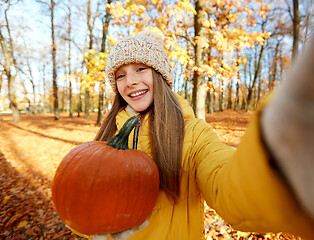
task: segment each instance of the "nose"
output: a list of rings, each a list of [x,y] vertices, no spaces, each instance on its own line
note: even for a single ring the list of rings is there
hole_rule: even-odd
[[[128,73],[126,76],[126,85],[129,87],[131,87],[138,84],[138,81],[136,75],[132,73]]]

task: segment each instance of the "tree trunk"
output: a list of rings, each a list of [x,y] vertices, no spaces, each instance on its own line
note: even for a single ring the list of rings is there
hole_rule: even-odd
[[[79,91],[78,95],[77,112],[77,117],[80,117],[80,113],[82,112],[82,78],[80,78]],[[82,63],[82,70],[84,65],[84,60]]]
[[[254,76],[253,81],[251,85],[250,87],[249,85],[247,100],[247,109],[245,110],[248,110],[250,104],[253,96],[253,91],[255,87],[256,82],[258,77],[258,75],[260,71],[261,64],[261,60],[263,55],[263,53],[265,46],[265,42],[261,47],[261,49],[259,55],[257,64],[255,68]]]
[[[242,95],[241,100],[242,100],[241,105],[241,107],[239,102],[239,106],[241,110],[245,110],[246,108],[246,103],[248,87],[250,83],[246,82],[248,81],[248,77],[247,73],[250,72],[251,57],[249,54],[248,58],[248,62],[247,60],[245,64],[244,62],[243,73],[244,77],[243,82],[244,80],[244,85],[242,91]],[[250,82],[251,75],[250,73],[249,80]]]
[[[84,117],[85,119],[89,119],[90,117],[89,113],[90,99],[90,94],[89,90],[86,90],[85,93],[85,104],[84,113],[85,111]]]
[[[293,14],[294,12],[293,19],[293,45],[292,58],[294,61],[298,53],[299,41],[300,22],[299,9],[299,1],[297,0],[293,0]]]
[[[275,49],[275,53],[273,59],[273,63],[272,67],[270,80],[269,85],[270,92],[273,89],[277,78],[277,72],[278,58],[279,46],[280,42],[277,42]]]
[[[59,114],[58,95],[57,74],[56,68],[57,70],[56,55],[56,48],[54,28],[54,10],[55,4],[54,0],[51,0],[51,4],[50,8],[51,12],[51,31],[52,47],[51,45],[52,51],[52,56],[53,70],[52,68],[53,76],[53,90],[54,108],[54,112],[55,116],[54,118],[55,120],[59,120]]]
[[[16,122],[21,120],[20,119],[20,115],[18,109],[18,107],[14,90],[14,84],[15,76],[12,76],[11,70],[11,66],[12,64],[10,60],[9,50],[6,45],[5,42],[3,35],[2,36],[1,25],[0,27],[0,43],[2,50],[4,58],[4,71],[6,75],[8,83],[8,95],[10,107],[12,111],[12,120]],[[13,49],[10,50],[13,51]],[[12,40],[11,38],[10,41]]]
[[[36,93],[35,89],[36,89],[34,82],[34,79],[30,62],[29,57],[29,52],[25,42],[24,41],[25,54],[26,60],[29,76],[29,81],[31,82],[33,94],[33,103],[29,102],[29,108],[31,109],[32,113],[36,113]],[[27,95],[27,91],[25,87],[26,96]]]
[[[27,111],[32,111],[32,104],[29,98],[28,99],[27,87],[26,89],[25,79],[24,81],[23,79],[22,84],[24,91],[24,92],[25,98],[24,96],[26,103],[27,101],[28,106],[27,104]]]
[[[259,79],[257,93],[257,98],[256,105],[260,100],[261,96],[261,85],[262,83],[261,74],[259,74]],[[255,109],[256,107],[256,106],[255,104]]]
[[[201,25],[206,16],[205,5],[206,7],[206,2],[203,0],[195,0],[195,7],[196,13],[194,17],[195,43],[196,41],[195,50],[195,64],[197,68],[201,68],[204,64],[205,60],[204,59],[204,48],[201,44],[206,41],[206,29]],[[193,94],[192,99],[193,105],[193,109],[197,118],[205,119],[205,106],[204,108],[206,94],[205,87],[205,78],[204,73],[196,70],[195,69],[193,79]]]
[[[106,12],[102,19],[103,29],[102,37],[101,50],[99,51],[104,52],[106,52],[106,39],[111,16],[110,14],[110,10],[108,6],[110,5],[112,1],[110,0],[108,0],[107,3]],[[104,95],[103,86],[105,83],[106,82],[101,82],[102,87],[101,85],[100,87],[99,94],[98,109],[97,120],[96,124],[101,124],[103,119],[103,113],[104,99]]]
[[[247,105],[245,99],[246,98],[242,98],[241,110],[245,110],[247,107],[246,108]]]
[[[108,31],[109,25],[111,18],[109,6],[111,4],[112,0],[107,0],[106,9],[105,15],[103,16],[102,20],[103,28],[102,37],[101,50],[99,51],[104,52],[106,51],[106,39]]]
[[[239,55],[237,52],[237,64],[238,70],[237,72],[236,87],[235,99],[234,110],[240,109],[239,108],[239,90],[240,76],[239,61]]]
[[[189,99],[189,96],[188,89],[189,91],[188,86],[188,81],[186,78],[186,81],[184,83],[184,87],[185,99]]]
[[[209,89],[207,93],[207,97],[206,97],[208,100],[208,113],[213,113],[214,111],[214,97],[212,80],[210,77],[209,82]]]
[[[239,79],[237,79],[236,86],[235,101],[234,108],[232,109],[237,110],[239,109]]]
[[[206,96],[208,103],[207,108],[207,112],[209,113],[213,113],[214,111],[214,107],[213,109],[214,103],[214,98],[213,89],[212,87],[208,90],[207,94],[207,98]]]
[[[0,95],[1,97],[1,92],[3,80],[3,75],[4,74],[0,73]]]
[[[104,92],[102,88],[99,91],[98,105],[98,109],[97,120],[96,124],[101,124],[103,120],[103,113],[104,101],[104,97],[103,99]]]
[[[42,69],[42,74],[41,78],[42,82],[43,86],[42,84],[43,97],[42,102],[43,100],[43,110],[45,113],[47,109],[48,112],[47,108],[48,108],[46,104],[46,98],[47,100],[46,91],[47,91],[46,84],[46,77],[45,72],[46,74],[46,62],[43,62]]]
[[[73,1],[69,0],[68,5],[68,71],[69,89],[69,117],[72,118],[73,118],[73,105],[72,86],[72,79],[71,74],[72,76],[71,63],[71,40],[72,42],[71,35],[72,26],[71,17],[71,10],[72,2]]]
[[[219,100],[218,98],[219,102],[219,111],[222,112],[223,110],[223,103],[224,93],[223,95],[224,91],[222,90],[220,90],[219,95]]]
[[[227,109],[232,109],[232,80],[228,85],[228,98]]]
[[[77,106],[78,104],[77,109],[77,117],[80,117],[80,113],[82,112],[82,95],[80,89],[79,91],[78,97],[78,101]],[[80,88],[81,90],[81,87]]]
[[[87,3],[87,26],[89,34],[89,49],[92,49],[93,47],[93,27],[91,23],[91,0],[88,0]],[[84,118],[88,119],[90,118],[89,113],[90,98],[90,94],[89,89],[85,89],[85,107],[84,111],[85,113]]]

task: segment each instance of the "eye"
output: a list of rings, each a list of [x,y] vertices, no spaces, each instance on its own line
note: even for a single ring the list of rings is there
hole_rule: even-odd
[[[137,71],[143,71],[148,68],[144,67],[141,67],[137,69],[139,70]]]
[[[118,80],[124,77],[126,75],[123,74],[121,74],[117,76],[116,79],[117,80]]]

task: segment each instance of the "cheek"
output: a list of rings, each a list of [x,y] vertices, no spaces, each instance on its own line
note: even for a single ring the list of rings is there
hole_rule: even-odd
[[[116,85],[117,93],[118,91],[121,95],[123,93],[124,89],[123,83],[121,82],[117,82]]]

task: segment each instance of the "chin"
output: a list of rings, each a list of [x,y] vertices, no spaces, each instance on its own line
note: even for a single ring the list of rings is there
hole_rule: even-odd
[[[134,110],[137,112],[142,112],[146,110],[148,110],[146,109],[150,106],[137,106],[139,107],[133,106],[135,107],[131,106],[133,109]]]
[[[148,108],[135,108],[133,109],[137,112],[142,112],[146,110]]]

